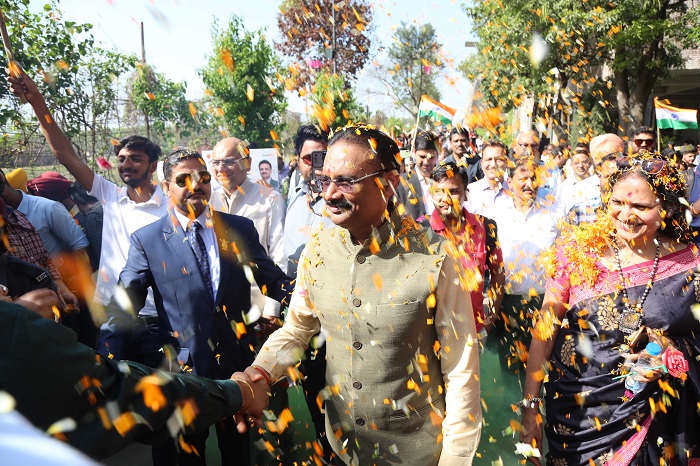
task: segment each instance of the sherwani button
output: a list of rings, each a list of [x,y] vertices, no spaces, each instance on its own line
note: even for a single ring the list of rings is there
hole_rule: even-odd
[[[362,388],[362,384],[359,382],[354,382],[353,385],[354,388],[358,390],[360,390]]]
[[[365,263],[366,259],[365,256],[361,255],[358,255],[356,259],[358,263],[362,264]]]
[[[359,418],[355,421],[358,426],[363,426],[365,424],[365,420],[361,418]]]
[[[362,303],[362,301],[358,298],[354,298],[352,302],[355,307],[360,307]]]
[[[357,341],[353,343],[353,346],[355,350],[360,350],[363,346],[361,342]]]

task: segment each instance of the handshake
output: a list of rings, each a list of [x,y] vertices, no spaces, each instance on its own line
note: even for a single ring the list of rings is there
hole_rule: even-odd
[[[270,376],[263,368],[256,366],[250,366],[243,372],[236,372],[231,377],[238,385],[241,391],[242,397],[242,403],[241,408],[238,413],[234,416],[237,426],[237,430],[241,433],[247,432],[249,426],[262,426],[262,421],[263,411],[267,408],[270,394]]]

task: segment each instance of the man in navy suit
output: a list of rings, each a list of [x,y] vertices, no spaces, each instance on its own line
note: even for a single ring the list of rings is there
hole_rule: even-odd
[[[233,372],[243,370],[253,362],[254,323],[245,318],[250,309],[250,284],[247,277],[254,277],[259,287],[271,297],[281,302],[287,302],[292,289],[290,280],[265,253],[252,222],[245,218],[214,211],[208,207],[211,176],[202,157],[196,152],[181,147],[166,157],[163,167],[165,179],[162,184],[163,191],[170,199],[169,215],[133,233],[126,265],[120,275],[120,284],[128,296],[135,313],[144,305],[149,286],[153,289],[161,336],[173,347],[182,371],[216,379],[229,378]],[[232,420],[225,420],[216,425],[223,465],[249,465],[249,436],[239,434]],[[206,433],[184,436],[184,444],[193,446],[197,451],[180,446],[179,465],[204,465]],[[119,315],[118,298],[113,298],[108,309]],[[110,323],[118,324],[118,318],[111,317]]]

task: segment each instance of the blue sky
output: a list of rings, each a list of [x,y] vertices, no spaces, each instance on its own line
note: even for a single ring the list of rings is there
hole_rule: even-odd
[[[197,74],[197,69],[202,67],[211,51],[211,23],[215,17],[224,24],[230,15],[235,14],[243,18],[246,28],[250,30],[266,27],[269,41],[279,37],[276,20],[281,0],[59,0],[59,7],[67,19],[93,24],[93,35],[102,46],[141,56],[139,21],[144,23],[147,61],[172,80],[188,82],[188,98],[196,98],[203,94],[203,84]],[[445,54],[455,68],[473,49],[465,48],[465,41],[473,40],[466,15],[462,12],[462,0],[373,0],[376,44],[387,47],[391,44],[393,31],[402,21],[420,23],[430,22],[436,29]],[[372,77],[366,68],[356,84],[356,94],[362,105],[391,114],[395,113],[394,106],[389,98],[381,96],[385,89]],[[468,84],[455,69],[448,67],[438,79],[443,103],[461,110],[466,101],[465,91]],[[290,95],[290,109],[302,113],[305,107],[303,100]],[[46,1],[31,0],[32,9],[40,10]],[[374,46],[375,60],[382,62],[385,56]],[[452,86],[447,80],[456,80]]]

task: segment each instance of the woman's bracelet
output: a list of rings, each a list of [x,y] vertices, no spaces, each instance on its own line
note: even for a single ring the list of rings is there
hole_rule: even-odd
[[[269,374],[262,368],[258,366],[252,366],[252,368],[262,375],[264,379],[268,386],[272,385],[271,384],[271,379]]]
[[[248,388],[251,392],[251,400],[245,408],[247,408],[254,401],[255,397],[253,389],[251,385],[246,381],[240,378],[235,378],[233,379],[238,385],[243,384],[248,387]]]
[[[517,402],[516,406],[520,408],[535,408],[535,407],[543,402],[543,399],[538,397],[534,397],[530,398],[526,398]]]

